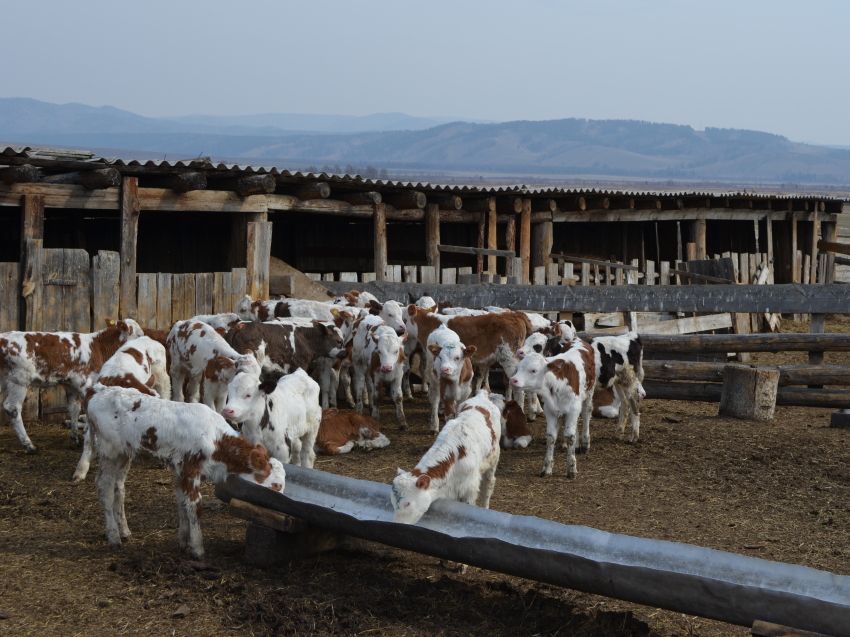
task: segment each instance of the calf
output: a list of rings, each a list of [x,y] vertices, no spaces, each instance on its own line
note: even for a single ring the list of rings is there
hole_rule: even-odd
[[[380,432],[380,424],[374,419],[365,415],[354,413],[341,413],[336,409],[325,409],[322,413],[322,418],[315,446],[316,451],[328,455],[347,453],[356,445],[368,451],[388,446],[390,442],[388,438]]]
[[[143,336],[127,342],[119,348],[115,354],[104,363],[97,378],[96,382],[104,386],[116,386],[135,389],[141,393],[155,397],[163,397],[167,399],[171,394],[170,379],[168,375],[166,349],[161,343],[147,336]],[[72,479],[73,485],[83,481],[87,475],[94,449],[94,442],[91,428],[87,428],[84,437],[84,447]],[[85,402],[87,402],[92,390],[88,389]]]
[[[355,332],[352,342],[353,389],[356,402],[356,411],[362,414],[364,383],[368,390],[373,419],[380,420],[379,399],[379,388],[385,383],[389,385],[392,398],[395,404],[398,428],[406,431],[407,426],[403,408],[402,381],[405,357],[403,346],[408,337],[408,333],[399,338],[395,330],[377,316],[370,315],[355,322]]]
[[[222,483],[230,474],[279,492],[283,490],[285,481],[284,467],[275,459],[271,459],[263,447],[249,442],[229,426],[222,417],[203,405],[171,402],[146,395],[134,389],[96,384],[88,403],[89,426],[94,430],[99,463],[95,484],[104,509],[107,540],[114,549],[121,549],[122,540],[130,537],[124,508],[125,482],[131,461],[141,452],[146,451],[171,464],[176,474],[180,546],[198,560],[204,557],[203,542],[199,520],[202,510],[200,483],[203,477]]]
[[[202,315],[194,316],[189,320],[205,323],[209,325],[223,336],[231,329],[237,326],[242,320],[237,313],[219,313],[221,314]]]
[[[247,294],[237,302],[234,308],[234,312],[240,320],[248,322],[254,322],[258,321],[262,322],[267,321],[274,317],[276,308],[280,301],[276,300],[265,301],[253,298]]]
[[[227,340],[236,352],[243,353],[248,349],[259,351],[264,343],[265,357],[262,366],[264,377],[274,378],[291,373],[296,369],[308,369],[311,364],[320,357],[326,357],[343,349],[343,340],[339,331],[331,325],[315,321],[307,325],[275,323],[243,323],[241,329],[228,332]]]
[[[487,509],[495,484],[495,474],[500,454],[499,439],[501,435],[501,414],[484,389],[461,405],[459,415],[447,423],[432,445],[413,470],[409,472],[399,469],[392,486],[392,501],[395,522],[410,524],[416,524],[436,499],[451,499],[475,505],[481,491],[481,506]]]
[[[503,431],[501,441],[502,447],[507,449],[512,448],[526,448],[532,439],[532,433],[528,425],[526,416],[519,405],[516,401],[512,400],[506,402],[503,412]]]
[[[121,321],[107,320],[107,328],[90,334],[65,332],[12,332],[0,333],[0,394],[5,393],[3,407],[21,444],[28,453],[37,453],[37,449],[28,436],[22,420],[21,409],[30,386],[43,387],[65,385],[71,424],[71,438],[78,443],[78,422],[83,394],[99,372],[104,363],[114,354],[123,343],[143,335],[141,328],[132,318]]]
[[[242,431],[246,438],[254,444],[261,444],[267,448],[271,456],[286,464],[293,464],[313,468],[315,457],[314,445],[318,434],[322,413],[319,403],[319,386],[302,368],[280,378],[276,383],[272,381],[261,382],[259,376],[246,372],[238,373],[228,387],[228,400],[221,414],[228,420],[242,423]]]
[[[621,437],[624,433],[626,413],[630,413],[631,431],[629,442],[634,443],[639,439],[640,417],[640,402],[646,395],[641,383],[644,377],[644,371],[642,365],[642,343],[639,335],[635,332],[628,332],[626,335],[594,338],[590,344],[596,353],[597,364],[596,385],[597,389],[612,389],[619,404],[619,419],[615,431],[615,437]]]
[[[406,329],[405,321],[402,308],[395,300],[390,300],[382,304],[375,300],[371,300],[367,306],[370,314],[380,317],[388,325],[392,328],[400,335],[405,333]]]
[[[426,376],[429,382],[430,422],[430,432],[435,436],[439,430],[439,422],[438,411],[442,401],[446,422],[456,416],[456,405],[470,397],[473,374],[471,358],[476,352],[476,346],[465,347],[456,333],[443,324],[429,335],[427,344],[428,358],[426,365]]]
[[[533,391],[542,396],[547,423],[547,448],[541,477],[550,476],[553,468],[554,448],[561,422],[563,421],[564,438],[567,449],[567,476],[574,479],[577,474],[575,453],[576,449],[576,431],[579,414],[583,417],[584,426],[581,439],[581,449],[588,450],[590,442],[590,423],[593,392],[596,380],[596,359],[593,348],[577,338],[566,352],[548,359],[535,352],[526,355],[519,363],[516,373],[509,381],[514,388]]]

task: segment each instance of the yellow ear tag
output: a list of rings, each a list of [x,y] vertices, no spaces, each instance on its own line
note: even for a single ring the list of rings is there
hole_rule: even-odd
[[[340,312],[339,311],[338,309],[332,309],[332,314],[336,315]]]
[[[427,311],[431,312],[434,312],[437,306],[433,306]]]
[[[110,320],[110,325],[114,325],[116,324],[114,320]]]

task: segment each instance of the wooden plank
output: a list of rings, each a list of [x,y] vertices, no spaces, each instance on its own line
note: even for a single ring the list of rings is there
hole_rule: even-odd
[[[172,298],[173,276],[171,273],[157,273],[157,298],[156,329],[169,330],[172,325],[175,321],[172,318]],[[231,303],[231,312],[233,306]]]
[[[436,284],[437,282],[436,268],[433,266],[420,266],[420,284]]]
[[[78,285],[65,287],[63,291],[63,299],[64,329],[68,331],[87,333],[92,331],[91,296],[91,282],[90,261],[88,253],[83,249],[65,250],[64,267],[63,277],[76,280]],[[96,327],[101,330],[101,325]]]
[[[23,254],[27,239],[44,239],[44,197],[41,195],[24,195],[22,199],[21,234],[21,253]]]
[[[195,315],[213,314],[213,273],[195,273]]]
[[[637,322],[637,332],[642,335],[667,335],[688,334],[732,327],[733,323],[731,313],[714,314],[641,324]],[[587,330],[588,336],[595,336],[624,334],[630,330],[627,326]]]
[[[779,625],[759,620],[753,622],[751,630],[752,637],[831,637],[824,634]]]
[[[254,298],[268,299],[269,293],[269,272],[272,231],[273,224],[269,222],[247,222],[247,277],[248,293]]]
[[[550,261],[550,255],[552,251],[553,241],[553,222],[549,221],[546,221],[531,225],[531,259],[530,266],[532,270],[539,267],[545,267]]]
[[[266,195],[254,195],[243,197],[232,191],[212,190],[197,190],[181,194],[169,189],[151,188],[140,188],[138,192],[140,207],[141,211],[168,211],[248,213],[267,212],[269,205]]]
[[[290,533],[301,532],[306,530],[310,527],[302,520],[274,511],[257,506],[233,497],[228,504],[228,513],[234,517],[258,524],[283,532]]]
[[[138,309],[137,322],[144,328],[149,328],[156,329],[157,323],[157,273],[139,273],[137,276],[137,305]]]
[[[817,244],[817,248],[822,251],[835,253],[839,254],[850,255],[850,245],[832,241],[822,240],[818,240]]]
[[[231,272],[215,272],[213,275],[213,313],[228,313],[233,311],[234,307],[232,300],[231,286],[233,277]]]
[[[490,255],[498,257],[515,257],[515,252],[508,250],[494,250],[482,248],[477,248],[462,246],[438,245],[437,247],[440,252],[447,252],[474,255]]]
[[[287,263],[275,257],[270,257],[270,276],[291,276],[293,279],[294,298],[318,301],[326,301],[335,295],[320,283],[318,283]],[[233,311],[232,305],[228,311]],[[240,294],[244,295],[244,291]]]
[[[232,278],[231,291],[232,297],[231,312],[236,305],[247,293],[247,268],[232,268]]]
[[[447,285],[452,285],[456,284],[457,280],[457,272],[456,268],[444,268],[441,272],[441,280],[442,284]]]
[[[551,253],[549,258],[566,261],[572,263],[586,264],[607,267],[614,269],[629,270],[638,270],[640,267],[628,264],[624,264],[620,262],[596,260],[581,258],[559,253]]]
[[[376,279],[376,273],[372,272],[363,272],[361,275],[361,281],[365,283],[368,282],[375,281]]]
[[[836,334],[772,333],[774,334],[758,334],[686,335],[678,336],[648,335],[643,340],[645,352],[718,353],[745,351],[751,352],[810,351],[815,345],[826,351],[850,351],[850,334]]]
[[[42,294],[41,323],[39,330],[48,331],[66,331],[63,287],[57,286],[44,286]],[[44,387],[40,391],[41,418],[43,422],[53,423],[60,422],[63,418],[55,408],[65,407],[68,403],[64,388],[60,387]],[[64,277],[65,271],[64,262],[66,250],[60,249],[42,249],[42,256],[43,277],[52,278]],[[52,414],[44,414],[44,408],[53,409]]]
[[[341,272],[339,279],[341,281],[354,282],[354,283],[358,282],[358,272]]]
[[[197,315],[195,311],[195,289],[194,274],[172,274],[172,319],[176,321],[189,319]]]
[[[693,273],[683,270],[675,269],[671,269],[669,273],[688,279],[696,281],[702,281],[714,283],[729,284],[734,284],[734,280]]]
[[[496,197],[490,197],[488,201],[488,221],[487,234],[488,232],[487,245],[488,248],[494,250],[498,249],[497,236],[497,227],[498,219],[496,207]],[[493,273],[497,273],[497,263],[495,255],[488,255],[488,264],[487,271]]]
[[[42,330],[43,318],[43,258],[42,239],[28,239],[26,243],[22,281],[22,295],[25,300],[25,331],[38,331]]]
[[[374,203],[373,230],[374,268],[379,280],[386,280],[386,269],[388,264],[387,249],[386,205],[382,203]]]
[[[519,256],[522,260],[522,269],[521,282],[525,284],[530,284],[531,252],[531,199],[522,199],[522,210],[520,214],[520,241]]]
[[[138,196],[138,179],[134,177],[124,177],[122,181],[120,255],[121,276],[120,281],[119,304],[119,318],[133,318],[137,315],[136,298],[136,268],[138,221],[140,210]]]
[[[440,253],[439,249],[440,241],[440,223],[439,206],[436,204],[427,204],[425,208],[425,241],[426,265],[434,267],[435,274],[440,272]]]
[[[417,277],[418,273],[417,270],[417,266],[403,266],[403,274],[404,282],[415,283],[417,282]]]
[[[20,263],[15,262],[0,263],[0,332],[15,331],[20,329],[21,307],[20,284]]]
[[[825,262],[821,270],[821,275],[820,282],[826,284],[831,284],[834,282],[835,260],[834,254],[828,254]],[[835,243],[837,228],[837,224],[833,222],[823,222],[821,228],[821,232],[824,241],[818,241],[819,249],[822,242],[831,245]],[[825,310],[820,309],[817,313],[812,313],[810,328],[810,332],[816,334],[824,332],[825,326]],[[819,350],[810,351],[808,358],[810,364],[822,364],[824,359],[824,352]]]
[[[516,215],[509,215],[508,217],[505,236],[506,236],[506,250],[516,252]],[[511,275],[511,258],[506,258],[506,264],[505,275],[506,277]],[[520,210],[521,208],[521,200],[516,200],[520,202]]]
[[[0,205],[20,205],[23,195],[35,195],[44,197],[44,207],[59,208],[84,209],[107,209],[116,210],[120,208],[120,188],[113,188],[91,191],[80,185],[57,185],[34,183],[20,183],[10,185],[0,184]]]
[[[722,382],[725,363],[699,362],[671,360],[644,360],[643,365],[646,378],[653,380],[712,382]],[[778,370],[780,374],[779,381],[780,386],[808,385],[812,384],[850,386],[850,366],[844,365],[779,365],[777,366],[760,366]]]

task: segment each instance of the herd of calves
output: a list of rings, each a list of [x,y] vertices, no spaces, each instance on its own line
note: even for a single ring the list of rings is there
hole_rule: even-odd
[[[416,523],[436,498],[454,499],[488,507],[501,448],[526,447],[532,438],[527,424],[541,406],[546,418],[547,447],[541,476],[552,475],[555,442],[562,423],[568,478],[577,475],[575,452],[590,449],[590,416],[620,417],[614,435],[623,435],[626,415],[630,414],[632,443],[639,437],[639,401],[644,397],[641,338],[635,333],[582,341],[569,321],[550,321],[537,314],[490,308],[478,310],[445,307],[426,295],[405,307],[393,300],[381,303],[371,295],[354,291],[327,303],[295,299],[264,301],[243,297],[233,313],[200,316],[176,322],[168,332],[141,328],[134,320],[109,321],[106,328],[90,334],[59,332],[0,332],[0,385],[4,408],[22,445],[31,453],[37,452],[25,429],[21,410],[29,387],[66,386],[72,438],[78,441],[80,411],[87,412],[82,454],[72,479],[83,482],[95,452],[99,461],[95,485],[104,508],[107,542],[117,549],[130,534],[124,510],[124,484],[133,457],[144,451],[172,464],[176,474],[180,546],[202,559],[200,480],[205,478],[218,482],[232,475],[280,492],[285,486],[285,463],[312,468],[316,453],[346,453],[356,445],[370,450],[390,443],[379,427],[379,404],[385,390],[394,402],[399,430],[407,430],[402,399],[412,397],[409,376],[412,361],[430,401],[430,432],[438,437],[413,470],[399,472],[391,485],[395,522]],[[507,381],[505,396],[489,393],[489,368],[499,365]],[[336,408],[338,394],[356,408],[356,413],[341,413]],[[578,416],[583,416],[583,429],[577,437]],[[362,414],[368,398],[371,417]],[[440,410],[446,423],[440,432]],[[240,423],[241,433],[228,424]]]

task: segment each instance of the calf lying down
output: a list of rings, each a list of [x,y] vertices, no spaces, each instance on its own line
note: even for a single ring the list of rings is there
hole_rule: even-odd
[[[340,413],[338,409],[333,408],[323,410],[321,423],[315,445],[316,452],[331,455],[347,453],[356,446],[360,447],[367,451],[386,447],[390,444],[390,440],[380,432],[380,423],[369,416],[355,413]]]

